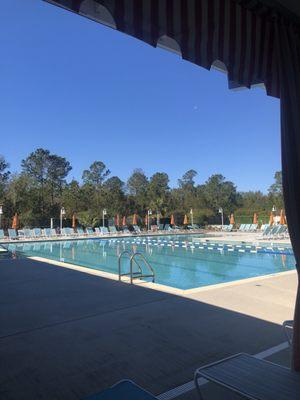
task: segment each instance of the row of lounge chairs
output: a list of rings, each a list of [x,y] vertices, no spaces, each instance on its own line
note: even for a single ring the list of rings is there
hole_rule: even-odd
[[[258,228],[258,224],[241,224],[238,230],[240,232],[255,232]]]
[[[116,227],[103,227],[99,228],[95,228],[95,232],[92,228],[86,228],[85,230],[81,228],[77,228],[76,230],[72,228],[63,228],[61,232],[62,233],[58,233],[54,228],[43,228],[45,229],[38,228],[17,230],[13,229],[8,229],[7,232],[8,235],[6,236],[3,229],[0,229],[0,240],[7,239],[29,239],[50,238],[67,237],[90,236],[104,235],[120,233],[131,233],[127,228],[123,229],[122,232],[117,231]]]
[[[34,239],[67,237],[90,236],[97,236],[123,234],[142,234],[142,231],[138,225],[133,225],[131,231],[126,226],[119,230],[114,226],[104,227],[96,227],[95,229],[89,228],[84,229],[78,227],[75,231],[75,229],[66,227],[62,229],[61,233],[59,233],[53,228],[43,228],[45,229],[38,228],[17,230],[13,229],[8,229],[7,232],[8,235],[6,236],[3,229],[0,229],[0,240],[9,239],[13,240],[18,239]],[[156,227],[155,231],[160,233],[173,232],[178,232],[182,230],[182,229],[176,226],[171,227],[170,224],[161,224]],[[192,232],[199,230],[199,226],[195,224],[187,226],[187,229]]]
[[[268,239],[275,239],[286,238],[289,236],[288,231],[288,229],[286,225],[276,225],[272,226],[268,225],[264,230],[261,235],[261,238]]]
[[[227,232],[231,232],[233,229],[233,225],[231,224],[227,225],[223,225],[222,230]]]

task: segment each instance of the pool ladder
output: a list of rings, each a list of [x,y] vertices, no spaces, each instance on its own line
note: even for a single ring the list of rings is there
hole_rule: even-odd
[[[128,250],[123,250],[118,257],[118,269],[119,281],[121,281],[122,277],[125,276],[129,276],[130,278],[130,284],[133,284],[133,279],[152,278],[152,282],[155,282],[155,273],[152,267],[146,258],[143,253],[137,252],[132,252]],[[126,256],[124,255],[128,255],[130,260],[130,272],[128,273],[122,273],[121,268],[121,264],[122,256]],[[143,271],[141,266],[137,259],[135,258],[140,257],[149,270],[149,274],[143,274]],[[133,265],[134,263],[138,266],[138,271],[134,271],[133,269]]]

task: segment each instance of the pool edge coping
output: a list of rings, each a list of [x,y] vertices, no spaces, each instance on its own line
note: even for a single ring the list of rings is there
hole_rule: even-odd
[[[179,295],[185,297],[191,294],[229,287],[255,282],[281,276],[296,274],[296,269],[253,277],[245,278],[233,281],[204,286],[188,289],[182,289],[171,287],[166,285],[139,280],[135,282],[135,286],[143,287],[149,289],[167,293]],[[122,283],[130,284],[130,280],[126,277],[119,281],[118,275],[107,272],[78,265],[40,257],[31,256],[26,258],[36,261],[46,263],[89,274],[116,281]]]

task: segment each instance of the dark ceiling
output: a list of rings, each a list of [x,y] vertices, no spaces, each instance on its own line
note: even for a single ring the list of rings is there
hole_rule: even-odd
[[[279,3],[284,7],[286,8],[290,11],[295,14],[300,18],[300,0],[275,0]]]
[[[244,6],[249,9],[255,10],[259,14],[273,16],[274,10],[278,10],[278,15],[281,15],[297,24],[300,24],[300,0],[235,0]]]

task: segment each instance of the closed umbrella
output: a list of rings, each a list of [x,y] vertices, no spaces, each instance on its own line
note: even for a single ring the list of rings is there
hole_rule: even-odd
[[[126,226],[126,218],[127,217],[123,216],[122,223],[123,226]]]
[[[285,210],[281,209],[280,216],[280,223],[281,225],[285,225],[286,221],[285,218],[284,211]]]
[[[13,218],[12,225],[12,229],[18,229],[19,225],[19,220],[18,215],[19,214],[15,213]]]
[[[119,226],[120,224],[120,220],[119,215],[118,213],[115,217],[115,226]]]
[[[133,220],[132,223],[133,225],[137,225],[138,221],[137,223],[137,215],[136,212],[133,216]]]
[[[183,223],[184,225],[188,225],[188,218],[186,214],[184,217],[184,222]]]
[[[254,213],[253,218],[253,224],[258,224],[258,217],[257,213]]]
[[[234,216],[233,212],[230,216],[230,224],[233,225],[235,224]]]
[[[270,215],[269,224],[272,225],[274,224],[274,219],[273,212],[271,212]]]
[[[175,225],[174,215],[172,213],[171,217],[170,222],[171,225]]]
[[[76,217],[75,212],[72,217],[72,228],[75,229],[76,227]]]
[[[145,224],[147,227],[148,223],[148,215],[146,215],[145,218]]]

